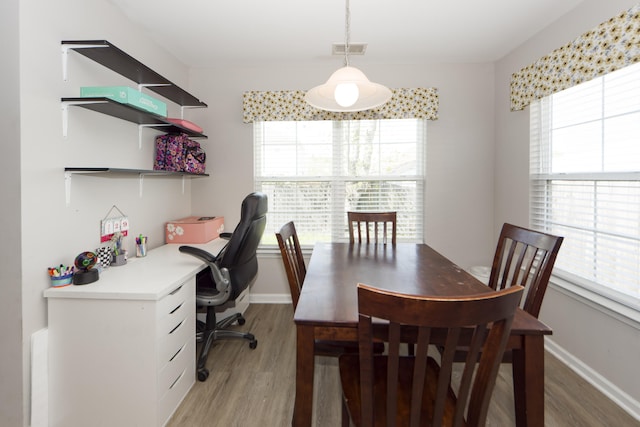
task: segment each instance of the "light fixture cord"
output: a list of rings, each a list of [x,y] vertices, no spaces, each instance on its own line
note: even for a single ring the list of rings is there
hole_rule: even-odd
[[[350,30],[350,11],[349,0],[345,0],[345,28],[345,66],[349,66],[348,51],[349,53]]]

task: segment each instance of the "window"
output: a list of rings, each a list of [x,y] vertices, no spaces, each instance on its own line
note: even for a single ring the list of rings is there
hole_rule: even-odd
[[[530,201],[532,227],[564,236],[564,241],[556,262],[556,275],[634,307],[640,306],[640,64],[628,67],[547,97],[531,105]]]
[[[255,188],[269,196],[269,212],[266,230],[277,230],[288,221],[294,221],[302,245],[312,245],[318,241],[348,241],[346,212],[350,210],[373,211],[398,211],[397,237],[399,241],[422,241],[424,166],[424,151],[426,135],[426,119],[404,119],[399,120],[317,121],[266,121],[254,123]],[[262,244],[276,244],[274,233],[265,233]]]

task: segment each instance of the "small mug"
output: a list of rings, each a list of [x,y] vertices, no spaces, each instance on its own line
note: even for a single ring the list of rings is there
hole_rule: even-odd
[[[147,244],[145,243],[138,243],[140,244],[136,244],[136,256],[139,257],[145,257],[147,254]]]

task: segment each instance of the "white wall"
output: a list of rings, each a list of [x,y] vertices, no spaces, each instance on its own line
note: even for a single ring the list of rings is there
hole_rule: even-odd
[[[557,48],[573,40],[588,30],[636,4],[633,0],[611,0],[604,2],[597,0],[585,0],[581,5],[504,58],[496,64],[496,136],[495,157],[495,217],[494,228],[496,236],[503,222],[513,222],[517,224],[528,224],[528,168],[529,110],[509,112],[509,83],[511,74]],[[590,304],[570,292],[563,291],[552,284],[546,293],[540,316],[543,321],[553,328],[554,334],[547,342],[555,352],[575,369],[598,385],[619,403],[640,417],[640,384],[637,373],[637,363],[640,358],[640,336],[639,325],[635,322],[612,313],[597,304]]]
[[[427,182],[425,196],[425,241],[464,267],[488,263],[493,249],[493,143],[494,68],[492,64],[425,64],[369,64],[361,67],[372,81],[380,82],[392,87],[437,87],[440,98],[439,120],[428,122],[427,165]],[[239,208],[242,197],[253,190],[252,124],[242,123],[242,93],[247,90],[304,90],[323,82],[341,64],[339,60],[329,63],[281,64],[271,67],[226,67],[191,70],[192,90],[209,102],[210,108],[193,115],[209,132],[207,166],[216,179],[193,182],[195,214],[224,215],[227,228],[232,228],[239,220]],[[252,295],[289,294],[280,260],[276,257],[260,259],[260,276],[252,291]]]
[[[138,128],[134,124],[76,107],[69,109],[69,137],[63,139],[60,98],[78,96],[80,86],[121,85],[135,86],[132,82],[74,52],[69,54],[69,81],[62,81],[61,40],[106,39],[177,84],[188,89],[188,73],[186,68],[148,39],[136,26],[130,25],[122,13],[105,0],[24,0],[19,2],[19,44],[4,47],[14,49],[19,45],[20,59],[20,81],[13,75],[11,92],[20,90],[20,104],[12,96],[8,101],[16,108],[20,106],[20,135],[10,134],[20,139],[20,174],[14,166],[0,168],[8,185],[16,186],[21,182],[22,240],[12,249],[21,252],[22,267],[16,274],[22,274],[22,313],[9,319],[14,325],[18,319],[22,321],[20,358],[2,358],[2,365],[22,374],[23,392],[11,382],[0,381],[2,396],[7,391],[22,402],[22,423],[0,420],[0,424],[12,426],[28,423],[29,395],[29,346],[31,334],[47,325],[46,302],[42,294],[49,285],[46,268],[51,265],[72,263],[78,253],[98,247],[100,221],[114,204],[130,217],[131,233],[148,235],[151,248],[164,243],[163,225],[165,221],[185,216],[191,213],[191,185],[188,181],[183,195],[181,178],[145,177],[143,184],[143,196],[139,197],[139,181],[137,177],[73,176],[71,184],[71,204],[65,205],[64,166],[100,166],[152,169],[155,131],[144,129],[142,149],[138,149]],[[124,241],[130,253],[135,253],[133,236]],[[169,104],[170,115],[179,116],[177,106]],[[18,227],[20,223],[12,212],[7,218]],[[3,159],[17,161],[18,155],[7,155]],[[6,348],[3,335],[3,353]],[[3,207],[5,191],[3,182]]]

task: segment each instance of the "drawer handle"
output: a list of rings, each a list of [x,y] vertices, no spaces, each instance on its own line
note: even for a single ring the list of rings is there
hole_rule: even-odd
[[[184,322],[184,320],[183,320],[169,332],[169,336],[170,335],[178,329]]]
[[[178,310],[181,308],[184,303],[183,301],[182,303],[181,303],[168,314],[173,314]]]
[[[185,371],[183,371],[174,382],[170,385],[169,389],[172,389],[179,381],[184,375]]]
[[[169,362],[171,362],[182,352],[186,345],[187,344],[185,344],[169,359]]]
[[[170,295],[174,295],[180,291],[182,289],[183,285],[180,286],[171,292],[170,291]]]

